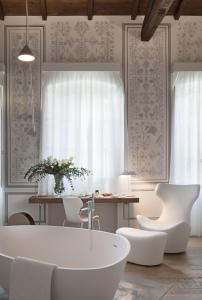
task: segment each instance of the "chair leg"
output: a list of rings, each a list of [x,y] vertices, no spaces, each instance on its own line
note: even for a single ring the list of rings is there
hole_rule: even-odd
[[[98,217],[97,222],[99,232],[101,229],[100,225],[100,221]]]
[[[94,224],[96,220],[97,223],[97,228],[100,232],[101,228],[100,226],[100,222],[99,218],[97,218],[93,220],[93,222]]]
[[[64,219],[62,227],[63,226],[65,226],[66,220],[67,219]]]
[[[82,222],[81,221],[81,226],[79,227],[83,228],[84,223]]]

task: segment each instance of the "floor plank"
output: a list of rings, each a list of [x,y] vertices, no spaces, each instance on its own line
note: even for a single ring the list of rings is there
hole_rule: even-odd
[[[186,253],[180,254],[166,254],[162,265],[154,267],[147,267],[131,264],[127,264],[122,280],[132,286],[129,287],[137,292],[133,292],[128,289],[128,297],[125,290],[125,296],[122,297],[121,300],[190,300],[202,300],[202,238],[190,238],[190,239]]]

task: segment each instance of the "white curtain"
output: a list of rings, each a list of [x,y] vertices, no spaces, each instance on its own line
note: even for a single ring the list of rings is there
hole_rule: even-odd
[[[174,73],[173,78],[172,121],[172,132],[171,155],[170,182],[178,184],[201,184],[202,189],[202,72],[190,72],[180,72]],[[191,219],[192,235],[202,236],[202,192],[192,210]]]
[[[76,166],[88,168],[94,174],[84,181],[78,180],[74,183],[75,189],[74,193],[90,193],[95,190],[116,192],[118,188],[119,176],[123,172],[124,156],[124,99],[122,83],[119,72],[111,71],[66,71],[64,72],[44,72],[43,78],[42,99],[42,109],[41,158],[46,158],[52,156],[59,159],[73,157]],[[39,193],[51,193],[53,190],[53,179],[50,175],[48,179],[41,183],[39,189]],[[69,194],[71,191],[66,181]]]

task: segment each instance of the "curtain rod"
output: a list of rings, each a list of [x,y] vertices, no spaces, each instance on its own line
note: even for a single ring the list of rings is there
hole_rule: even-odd
[[[117,63],[43,63],[42,66],[42,71],[66,71],[121,71],[121,65]]]

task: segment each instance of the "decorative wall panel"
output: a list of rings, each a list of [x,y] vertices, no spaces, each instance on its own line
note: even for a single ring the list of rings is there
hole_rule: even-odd
[[[202,39],[201,35],[202,27],[202,22],[178,22],[177,31],[177,61],[180,62],[201,62],[202,60]]]
[[[129,167],[130,171],[134,171],[136,175],[133,179],[137,181],[150,182],[168,181],[168,88],[169,80],[168,76],[169,66],[169,57],[168,53],[169,45],[169,26],[163,25],[158,28],[153,38],[148,42],[142,42],[140,37],[142,25],[124,24],[124,47],[123,58],[125,77],[125,85],[127,98],[128,124]]]
[[[105,21],[88,22],[84,21],[71,22],[64,22],[58,21],[51,24],[49,36],[50,56],[50,60],[54,62],[114,62],[114,29],[113,25],[109,22]]]
[[[30,205],[28,199],[32,196],[36,194],[32,192],[20,192],[16,189],[15,191],[11,192],[7,192],[5,196],[5,207],[6,212],[5,219],[6,223],[8,222],[8,218],[13,214],[19,212],[25,212],[31,215],[36,222],[38,222],[39,218],[39,213],[38,206],[36,205]],[[42,214],[43,215],[44,215],[43,211]]]
[[[24,175],[26,171],[31,165],[37,161],[39,153],[39,133],[40,111],[41,77],[41,66],[43,51],[43,27],[29,27],[29,45],[36,58],[35,62],[27,63],[20,62],[17,58],[18,54],[25,44],[25,27],[6,27],[7,74],[7,154],[8,186],[23,186],[28,184],[24,179]]]

